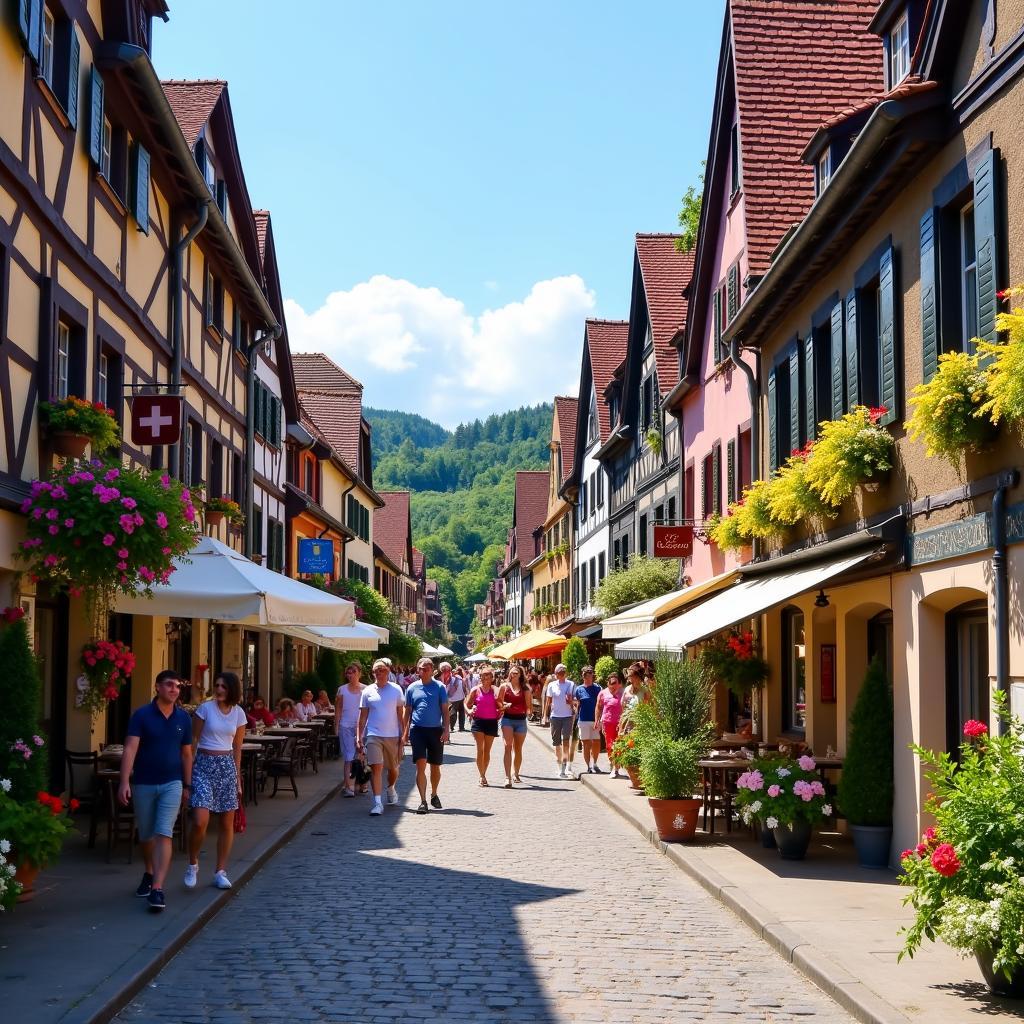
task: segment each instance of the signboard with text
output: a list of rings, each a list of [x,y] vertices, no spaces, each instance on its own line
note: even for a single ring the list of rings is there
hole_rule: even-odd
[[[334,540],[310,539],[299,539],[298,544],[298,572],[313,574],[334,574]]]
[[[176,395],[137,395],[131,401],[131,440],[134,445],[172,445],[178,443],[181,433],[183,398]]]
[[[654,524],[653,529],[653,553],[655,557],[671,558],[691,557],[693,548],[693,526],[672,526]]]

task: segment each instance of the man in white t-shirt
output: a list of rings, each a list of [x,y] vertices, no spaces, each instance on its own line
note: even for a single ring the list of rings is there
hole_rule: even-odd
[[[466,718],[464,706],[465,698],[468,694],[468,690],[461,675],[453,673],[451,664],[445,661],[439,664],[439,680],[446,688],[450,721],[450,730],[454,731],[457,719],[460,732],[465,731],[465,724]]]
[[[383,787],[383,770],[386,765],[388,773],[387,804],[397,804],[398,798],[396,787],[402,755],[405,714],[405,699],[401,687],[388,680],[390,669],[385,660],[376,660],[373,665],[374,683],[364,689],[360,698],[360,711],[356,737],[357,750],[364,751],[372,774],[373,805],[369,814],[378,815],[383,813],[382,791]]]
[[[576,683],[567,678],[567,667],[559,662],[555,669],[555,678],[547,684],[544,691],[543,714],[543,725],[550,723],[552,742],[558,768],[556,778],[570,778],[568,761],[569,757],[574,715],[572,701]]]

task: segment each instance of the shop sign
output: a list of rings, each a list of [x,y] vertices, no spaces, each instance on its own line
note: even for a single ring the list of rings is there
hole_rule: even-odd
[[[681,526],[653,525],[653,552],[655,557],[666,558],[682,558],[691,556],[693,547],[693,526]]]
[[[334,540],[312,539],[300,539],[298,543],[298,572],[313,574],[332,574],[334,570]]]
[[[1009,506],[1005,514],[1007,543],[1019,543],[1024,542],[1024,503]]]
[[[992,546],[990,516],[986,511],[957,522],[910,534],[908,538],[908,562],[915,565],[949,559],[985,550]]]
[[[131,440],[134,445],[170,445],[177,444],[180,438],[181,430],[183,398],[177,395],[137,395],[131,401]]]

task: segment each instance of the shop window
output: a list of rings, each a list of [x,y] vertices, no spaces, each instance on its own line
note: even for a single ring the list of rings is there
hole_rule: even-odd
[[[957,757],[962,736],[963,723],[972,718],[988,724],[990,715],[990,689],[988,647],[990,625],[987,606],[983,600],[961,606],[947,615],[947,667],[946,690],[947,751]]]
[[[893,677],[894,664],[893,659],[893,616],[891,611],[885,611],[878,614],[867,622],[867,653],[869,662],[877,657],[881,662],[891,685]]]
[[[783,661],[782,696],[782,722],[784,731],[794,733],[804,733],[806,728],[806,650],[803,613],[795,608],[785,608],[782,614]]]

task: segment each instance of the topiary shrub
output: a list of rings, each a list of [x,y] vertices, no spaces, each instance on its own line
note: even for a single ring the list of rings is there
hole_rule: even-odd
[[[851,825],[884,827],[891,825],[894,794],[894,725],[892,689],[881,662],[877,656],[870,664],[850,719],[850,738],[838,790],[839,806]]]
[[[676,740],[699,740],[706,748],[712,738],[713,730],[711,723],[713,704],[712,683],[705,665],[701,660],[687,659],[679,660],[663,657],[655,663],[654,705],[669,737]]]
[[[598,683],[603,686],[606,685],[608,678],[612,672],[618,671],[618,663],[615,658],[608,655],[604,655],[599,658],[595,664],[595,675]]]
[[[3,684],[0,691],[3,695],[3,713],[0,717],[0,777],[11,781],[10,797],[18,802],[35,801],[37,793],[48,789],[48,769],[46,749],[39,731],[39,710],[41,706],[41,689],[37,661],[31,647],[27,626],[20,609],[7,609],[0,621],[0,663],[3,667]]]
[[[581,683],[581,672],[588,659],[585,643],[578,637],[573,637],[567,644],[562,653],[561,660],[566,666],[568,678],[578,683]]]

